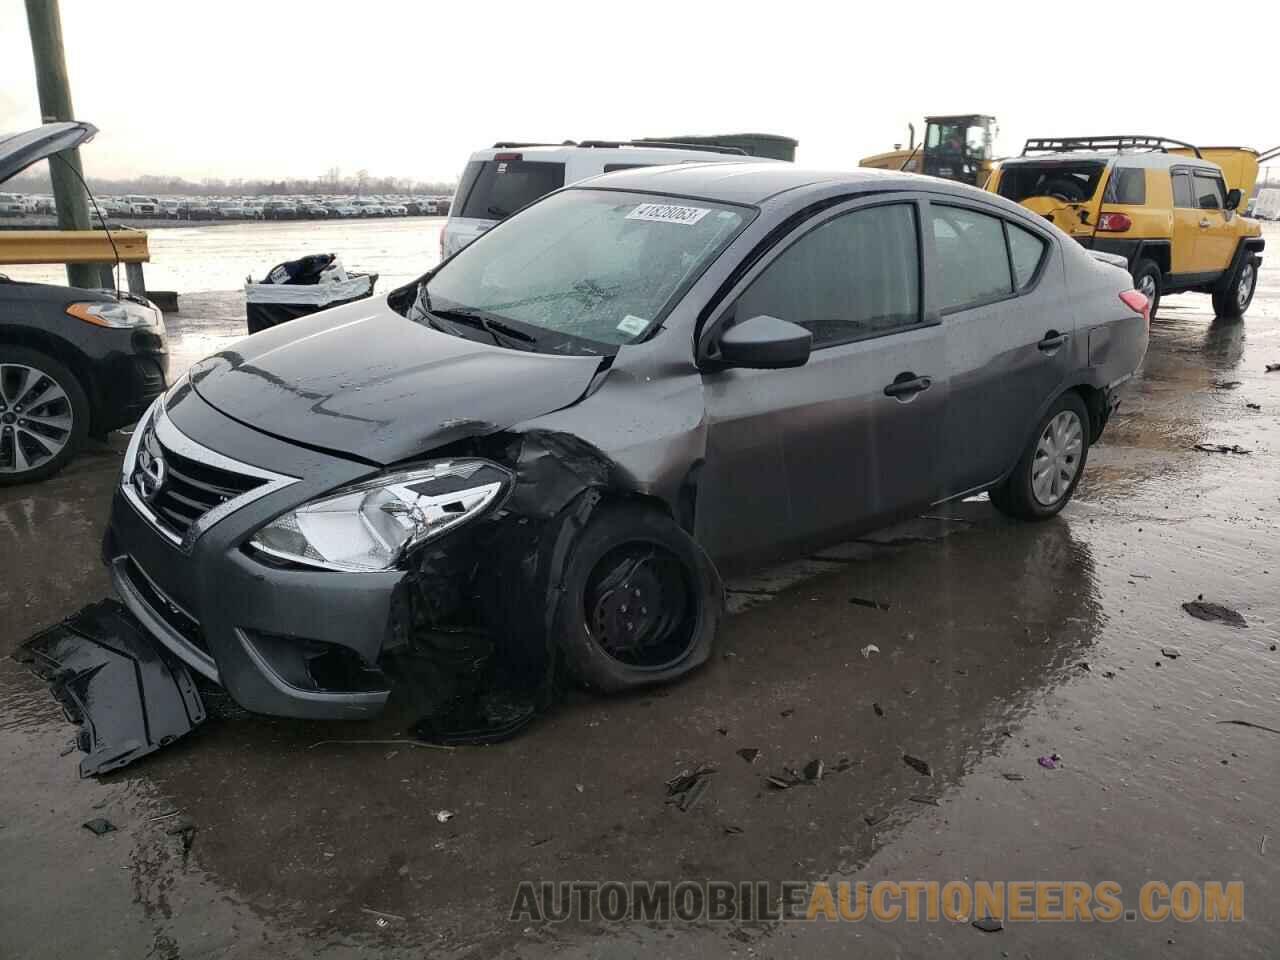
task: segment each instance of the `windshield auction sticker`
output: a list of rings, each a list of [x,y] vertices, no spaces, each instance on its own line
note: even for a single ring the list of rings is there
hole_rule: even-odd
[[[625,219],[692,225],[698,223],[710,210],[706,208],[652,203],[643,203],[634,208]]]

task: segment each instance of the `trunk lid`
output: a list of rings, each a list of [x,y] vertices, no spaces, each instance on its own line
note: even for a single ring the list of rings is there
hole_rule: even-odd
[[[30,130],[0,136],[0,184],[11,178],[32,165],[57,153],[74,148],[91,139],[99,131],[92,124],[76,121],[46,124]]]

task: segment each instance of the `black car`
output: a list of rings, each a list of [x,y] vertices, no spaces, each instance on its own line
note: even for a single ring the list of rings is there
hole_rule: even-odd
[[[252,711],[318,718],[371,715],[388,699],[387,663],[413,651],[459,661],[488,650],[495,676],[537,677],[563,661],[587,687],[612,692],[677,677],[707,660],[722,613],[721,572],[829,544],[981,489],[1006,513],[1031,520],[1052,516],[1072,497],[1088,453],[1147,348],[1146,303],[1124,271],[1097,258],[1024,208],[974,188],[904,173],[817,174],[788,164],[718,163],[617,172],[550,194],[484,235],[428,275],[381,298],[364,300],[261,332],[199,363],[143,419],[127,454],[103,549],[120,599],[165,646]]]
[[[0,485],[37,481],[64,468],[87,436],[100,436],[136,420],[165,388],[168,358],[163,315],[149,300],[124,293],[13,281],[0,275]],[[97,132],[90,123],[52,123],[27,132],[0,137],[0,183],[42,159],[85,142]]]

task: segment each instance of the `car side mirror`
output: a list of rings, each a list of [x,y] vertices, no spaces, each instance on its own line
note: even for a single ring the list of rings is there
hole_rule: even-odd
[[[1236,210],[1240,205],[1242,198],[1242,191],[1238,188],[1234,188],[1228,191],[1226,199],[1225,209],[1230,210]]]
[[[758,315],[733,326],[723,333],[719,343],[721,358],[726,365],[754,369],[777,369],[803,366],[808,360],[812,344],[812,333],[803,327],[769,315]]]

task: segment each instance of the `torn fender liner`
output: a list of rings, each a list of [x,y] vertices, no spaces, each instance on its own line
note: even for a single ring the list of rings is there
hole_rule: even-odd
[[[87,606],[60,624],[45,630],[23,643],[13,656],[46,681],[69,719],[80,726],[76,743],[86,755],[80,762],[80,776],[87,777],[117,769],[178,739],[205,719],[205,709],[187,667],[164,651],[122,605],[111,599]]]

